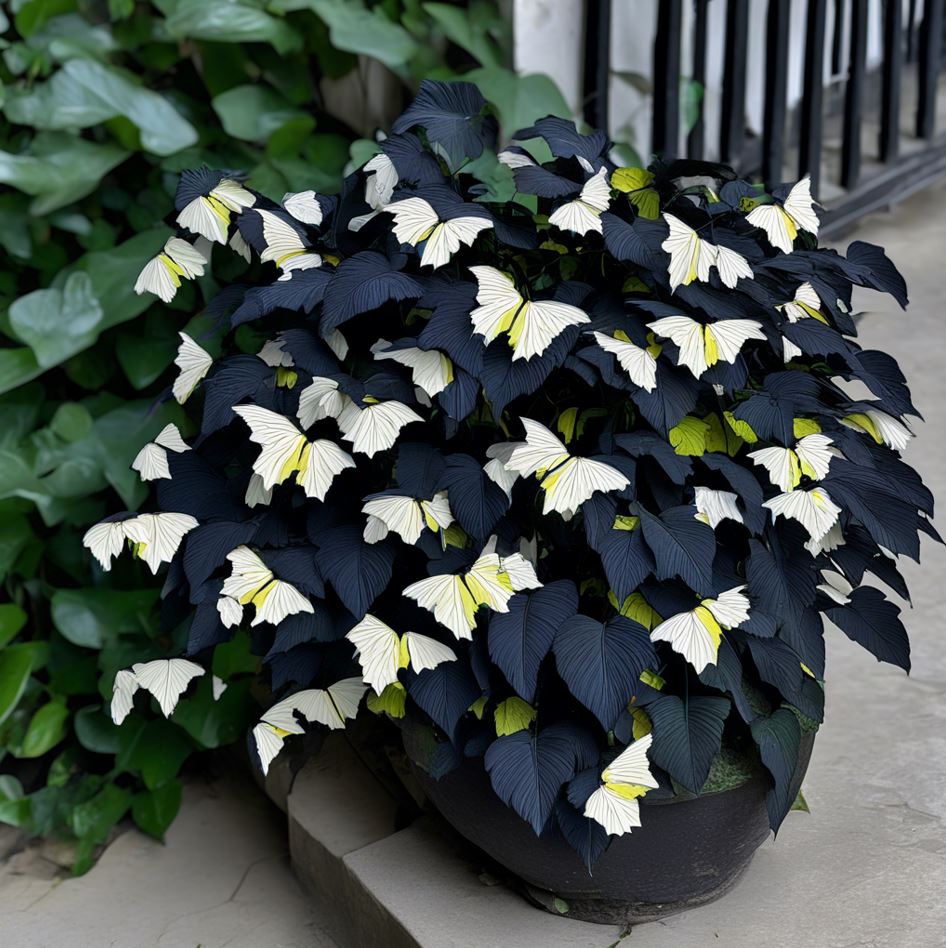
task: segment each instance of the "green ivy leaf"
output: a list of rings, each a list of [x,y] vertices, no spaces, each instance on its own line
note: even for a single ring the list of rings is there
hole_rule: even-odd
[[[54,625],[61,635],[74,645],[98,649],[121,634],[131,632],[143,632],[150,628],[151,613],[158,597],[158,589],[126,591],[103,589],[56,590],[51,599],[51,612]]]
[[[14,646],[3,650],[0,654],[0,723],[6,720],[16,707],[27,685],[33,665],[32,655],[27,650]]]
[[[65,735],[66,725],[69,718],[69,712],[63,700],[55,699],[42,706],[33,714],[17,757],[28,758],[40,757],[61,741]]]
[[[19,298],[10,306],[9,315],[11,327],[21,341],[30,346],[40,367],[47,368],[58,364],[94,342],[102,325],[104,314],[92,287],[92,283],[87,273],[75,272],[68,276],[62,288],[40,289]]]
[[[546,75],[538,74],[519,76],[509,69],[494,67],[477,69],[463,75],[463,79],[477,84],[488,101],[495,103],[504,135],[508,136],[533,124],[537,119],[550,115],[571,118],[571,110],[554,81]]]
[[[173,7],[164,24],[169,35],[175,38],[203,39],[221,43],[270,42],[281,54],[301,48],[302,36],[282,20],[268,14],[251,0],[232,0],[226,3],[209,3],[204,0],[179,0]]]
[[[0,604],[0,648],[8,644],[25,625],[27,618],[27,613],[18,605],[14,603]]]
[[[89,59],[71,59],[47,82],[26,91],[11,90],[4,111],[11,122],[46,130],[58,130],[90,127],[120,116],[133,123],[140,132],[141,144],[145,150],[158,155],[170,155],[197,143],[197,132],[168,101],[154,91],[140,86],[118,69]]]
[[[279,94],[264,85],[240,85],[215,97],[211,103],[227,134],[243,140],[265,142],[270,135],[290,120],[307,118],[305,113],[293,107]]]
[[[174,780],[147,792],[135,795],[132,802],[132,816],[136,824],[141,830],[158,839],[163,839],[165,833],[179,811],[182,797],[182,786],[180,781]]]
[[[131,804],[132,795],[130,791],[119,787],[114,784],[106,784],[102,790],[90,799],[73,807],[70,821],[75,837],[84,838],[95,844],[99,844],[105,841],[111,828],[123,817]]]
[[[122,726],[122,745],[116,757],[115,765],[118,770],[140,774],[147,788],[152,789],[175,778],[183,762],[194,749],[194,744],[183,730],[170,722],[161,718],[144,721],[139,717],[137,723],[128,729],[131,719]]]

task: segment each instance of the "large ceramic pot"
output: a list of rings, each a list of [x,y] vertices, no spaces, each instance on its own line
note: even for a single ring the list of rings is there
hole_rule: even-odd
[[[495,795],[481,763],[468,760],[441,780],[434,780],[418,768],[418,777],[431,803],[460,834],[523,881],[528,895],[543,907],[552,908],[556,896],[568,903],[568,916],[596,922],[639,922],[658,918],[717,899],[733,886],[770,832],[765,800],[769,784],[761,774],[738,786],[689,798],[641,799],[641,828],[613,840],[590,874],[573,849],[560,836],[536,837],[529,826]],[[790,792],[796,795],[808,766],[814,735],[805,733]]]

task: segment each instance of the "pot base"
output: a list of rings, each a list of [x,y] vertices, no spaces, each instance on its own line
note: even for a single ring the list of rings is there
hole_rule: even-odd
[[[584,898],[564,900],[552,893],[526,884],[522,885],[520,891],[530,903],[552,914],[598,924],[618,925],[628,931],[634,925],[661,920],[675,914],[710,903],[727,894],[740,880],[751,862],[751,858],[744,864],[738,867],[735,872],[713,889],[695,897],[665,903],[633,902],[618,899],[598,898]],[[567,906],[567,911],[563,911],[563,901]]]

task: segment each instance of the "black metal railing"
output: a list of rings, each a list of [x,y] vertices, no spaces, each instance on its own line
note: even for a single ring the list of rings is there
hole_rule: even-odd
[[[882,55],[879,63],[868,65],[869,0],[766,0],[764,46],[764,98],[761,135],[749,131],[746,120],[750,4],[764,0],[659,0],[654,28],[652,152],[667,158],[679,157],[681,143],[687,157],[701,158],[711,151],[746,175],[771,185],[803,174],[811,174],[813,193],[822,194],[823,172],[830,175],[833,186],[826,222],[828,230],[842,228],[864,213],[899,199],[946,172],[946,138],[937,138],[937,95],[943,56],[944,0],[885,0],[882,5]],[[586,0],[585,119],[594,126],[608,128],[612,12],[610,0]],[[723,42],[718,148],[710,147],[702,100],[684,139],[681,130],[681,51],[685,22],[692,30],[692,57],[687,70],[690,81],[706,86],[707,43]],[[787,100],[792,6],[805,5],[805,24],[801,100],[790,108]],[[709,4],[725,4],[725,37],[708,36],[707,20]],[[826,131],[841,144],[837,152],[825,152]],[[915,119],[905,132],[902,123],[908,107],[915,108]],[[868,140],[865,129],[878,127],[877,143]],[[826,56],[832,79],[825,86]],[[692,16],[685,16],[684,2],[692,4]]]

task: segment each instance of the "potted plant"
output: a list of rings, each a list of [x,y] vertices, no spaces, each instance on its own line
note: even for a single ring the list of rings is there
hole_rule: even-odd
[[[187,657],[136,665],[116,676],[112,714],[120,722],[139,691],[151,692],[166,715],[203,666],[193,660],[244,626],[269,673],[273,701],[252,733],[263,770],[288,740],[313,725],[337,729],[365,710],[396,722],[431,799],[461,832],[535,887],[566,897],[574,914],[597,919],[650,917],[719,895],[738,875],[770,828],[777,830],[796,797],[823,709],[825,617],[882,660],[909,670],[909,645],[895,605],[863,580],[868,571],[905,596],[896,556],[917,557],[919,530],[934,536],[931,495],[899,456],[911,436],[903,416],[917,413],[894,359],[856,344],[851,288],[871,287],[907,304],[903,280],[880,248],[854,241],[845,255],[817,246],[818,215],[806,181],[768,193],[718,165],[687,161],[615,168],[604,133],[580,134],[570,121],[546,117],[498,153],[492,109],[471,84],[424,82],[417,98],[335,197],[304,191],[274,202],[229,171],[185,171],[176,197],[180,232],[142,272],[137,288],[169,299],[182,280],[206,277],[214,243],[228,279],[182,336],[172,396],[192,410],[193,438],[169,424],[134,464],[156,486],[154,512],[116,515],[90,530],[84,541],[105,568],[126,543],[154,569],[169,562],[163,596],[167,622],[190,621]],[[870,395],[846,394],[855,379]]]

